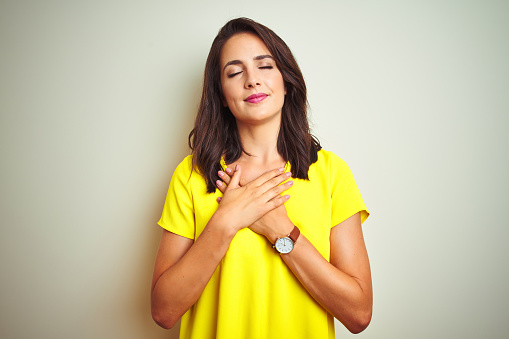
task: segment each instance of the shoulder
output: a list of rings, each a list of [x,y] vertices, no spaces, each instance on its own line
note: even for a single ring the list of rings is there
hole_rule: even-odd
[[[341,185],[349,185],[354,179],[350,168],[345,161],[333,152],[322,149],[318,153],[318,158],[316,162],[310,166],[309,175],[310,180],[326,180],[330,183],[341,183]]]
[[[186,157],[178,164],[173,173],[172,180],[177,180],[189,183],[192,177],[193,169],[193,159],[192,155],[189,155]]]
[[[172,181],[180,182],[186,189],[193,192],[193,194],[207,194],[207,188],[206,183],[203,177],[200,173],[196,166],[193,168],[193,156],[189,155],[182,160],[176,168],[174,172],[172,177]]]
[[[188,155],[178,164],[175,170],[175,173],[179,173],[184,172],[190,174],[192,169],[193,160],[193,156],[192,155]]]
[[[338,172],[349,172],[350,170],[346,162],[341,158],[334,153],[330,151],[324,150],[323,148],[317,152],[318,158],[315,164],[318,170],[327,170],[331,173]]]

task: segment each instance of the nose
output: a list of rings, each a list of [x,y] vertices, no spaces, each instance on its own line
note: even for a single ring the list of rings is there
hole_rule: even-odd
[[[246,80],[245,83],[245,88],[249,89],[250,88],[255,88],[261,85],[261,83],[256,71],[251,70],[246,72],[247,74]]]

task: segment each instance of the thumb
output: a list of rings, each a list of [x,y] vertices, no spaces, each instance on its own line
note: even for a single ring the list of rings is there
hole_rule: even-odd
[[[231,178],[230,182],[227,187],[227,190],[231,188],[236,188],[240,187],[240,184],[241,170],[240,166],[237,164],[235,168],[235,170],[232,177]]]

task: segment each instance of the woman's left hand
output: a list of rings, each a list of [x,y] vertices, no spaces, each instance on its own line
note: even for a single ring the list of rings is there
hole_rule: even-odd
[[[267,213],[248,227],[258,234],[264,235],[273,245],[278,237],[286,236],[291,232],[294,226],[287,214],[285,206],[281,205]],[[230,175],[234,172],[227,167],[226,172],[221,171],[218,173],[221,179],[226,185],[218,186],[219,190],[224,194],[226,187],[229,183],[231,179]],[[240,186],[246,185],[248,183],[240,181]],[[219,204],[222,197],[218,197],[217,200]]]

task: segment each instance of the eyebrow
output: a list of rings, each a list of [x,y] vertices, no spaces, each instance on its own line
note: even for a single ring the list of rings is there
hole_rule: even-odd
[[[242,64],[242,61],[238,60],[233,60],[228,62],[227,62],[223,68],[223,72],[225,70],[227,66],[231,65],[235,65]],[[253,58],[253,60],[262,60],[268,58],[269,58],[273,60],[275,59],[270,55],[258,55]]]

